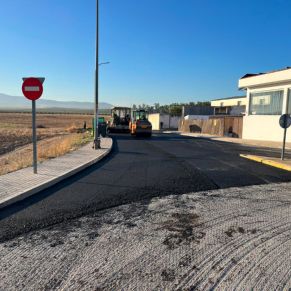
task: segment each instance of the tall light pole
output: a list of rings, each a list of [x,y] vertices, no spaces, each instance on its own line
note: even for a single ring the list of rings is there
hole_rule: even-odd
[[[95,149],[99,149],[100,147],[100,140],[98,128],[98,116],[99,88],[99,0],[96,0],[96,55],[95,60],[96,58],[95,69],[95,99],[94,118],[94,139],[93,148]]]

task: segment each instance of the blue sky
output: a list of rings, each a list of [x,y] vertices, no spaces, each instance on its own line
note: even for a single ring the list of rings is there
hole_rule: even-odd
[[[116,105],[148,104],[178,102],[200,101],[241,94],[237,89],[238,79],[246,73],[267,71],[291,65],[291,19],[290,15],[291,1],[285,0],[162,0],[100,0],[100,61],[111,61],[110,65],[100,66],[100,100]],[[2,1],[0,11],[0,92],[15,95],[21,95],[21,77],[26,76],[46,76],[43,98],[61,100],[92,101],[94,96],[95,20],[95,0],[15,0]]]

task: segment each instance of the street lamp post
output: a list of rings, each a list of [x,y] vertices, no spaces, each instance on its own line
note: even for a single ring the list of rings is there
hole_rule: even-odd
[[[100,147],[100,140],[98,128],[98,114],[99,84],[99,0],[96,0],[96,49],[95,78],[95,99],[94,118],[94,139],[93,148],[95,149],[99,149]]]
[[[110,64],[110,62],[101,62],[103,63],[99,63],[99,66],[103,65]]]

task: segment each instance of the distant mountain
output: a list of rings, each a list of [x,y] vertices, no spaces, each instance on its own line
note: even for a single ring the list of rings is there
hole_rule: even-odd
[[[63,101],[49,100],[41,98],[37,100],[37,108],[40,109],[52,109],[50,108],[57,109],[73,109],[74,111],[79,110],[94,110],[94,102],[85,102],[67,101]],[[15,109],[16,110],[27,109],[31,108],[31,102],[24,97],[12,96],[0,93],[0,110],[11,110]],[[103,102],[99,102],[99,109],[109,109],[113,107],[111,104]]]

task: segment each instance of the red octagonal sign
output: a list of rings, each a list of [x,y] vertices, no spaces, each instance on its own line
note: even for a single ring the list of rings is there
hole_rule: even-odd
[[[27,78],[23,83],[22,87],[22,91],[25,97],[30,100],[36,100],[40,98],[43,92],[43,87],[41,82],[39,79],[31,77],[32,78]]]

